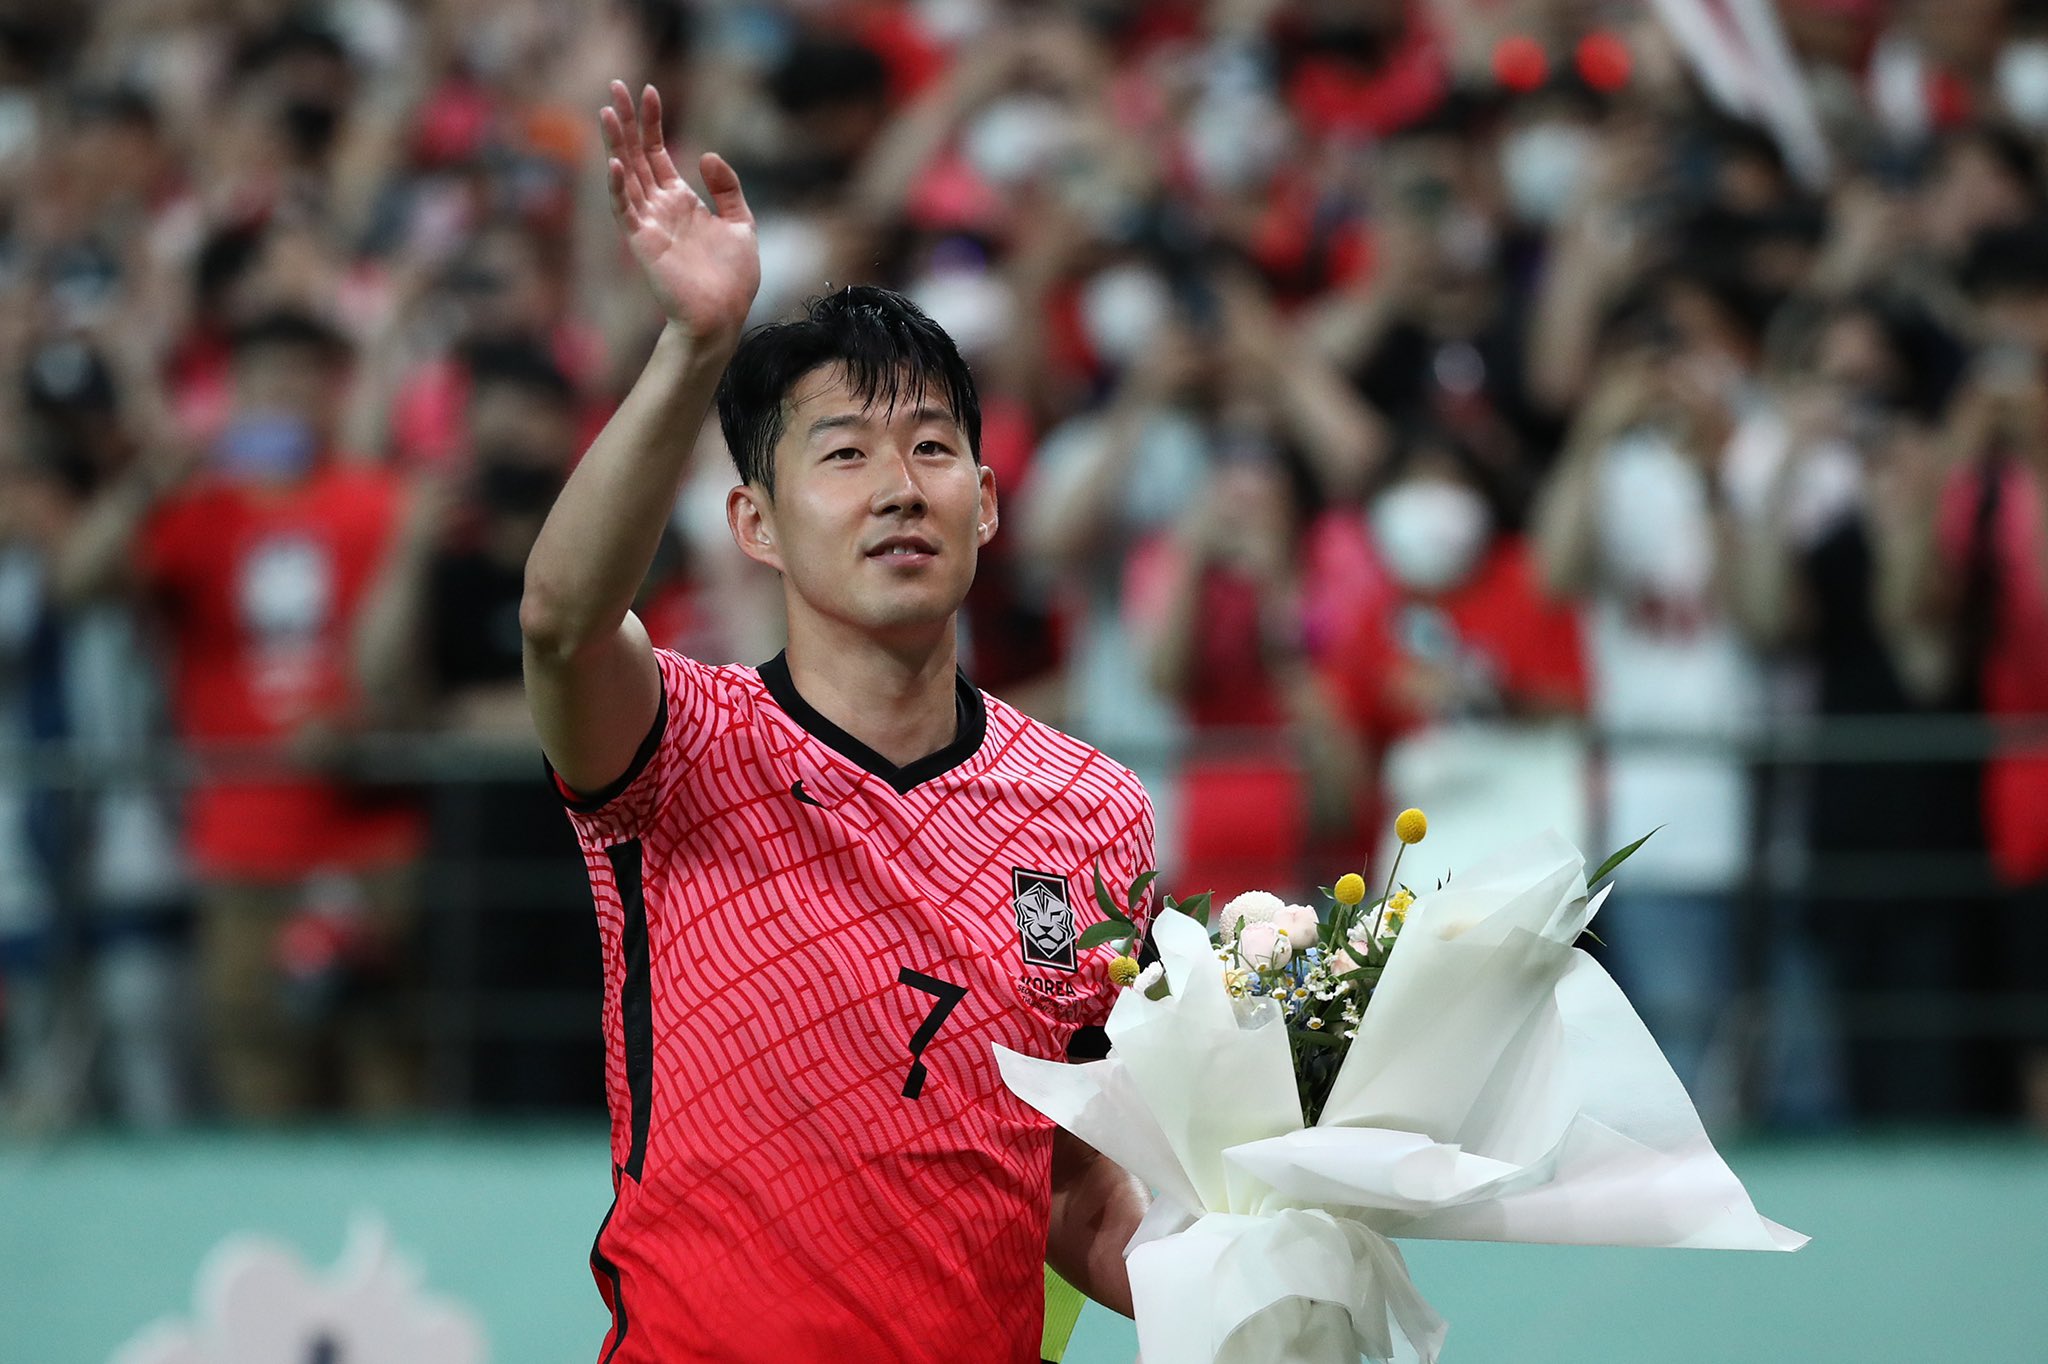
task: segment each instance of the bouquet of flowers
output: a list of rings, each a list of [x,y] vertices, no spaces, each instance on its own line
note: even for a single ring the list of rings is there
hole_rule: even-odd
[[[1394,1358],[1399,1345],[1425,1362],[1436,1359],[1446,1328],[1412,1283],[1393,1237],[1793,1251],[1807,1239],[1761,1217],[1709,1141],[1684,1090],[1612,978],[1574,944],[1599,908],[1578,850],[1552,834],[1470,868],[1419,895],[1395,881],[1370,905],[1359,877],[1342,877],[1315,909],[1254,892],[1226,904],[1211,932],[1206,897],[1165,908],[1150,931],[1160,962],[1138,972],[1135,925],[1097,885],[1105,916],[1081,941],[1124,941],[1111,976],[1124,985],[1106,1026],[1113,1048],[1106,1060],[1070,1066],[997,1050],[1005,1083],[1026,1102],[1147,1182],[1156,1199],[1126,1252],[1143,1355],[1174,1364],[1302,1364]],[[1404,847],[1423,838],[1427,821],[1411,810],[1396,825]],[[1597,885],[1639,842],[1592,873]]]

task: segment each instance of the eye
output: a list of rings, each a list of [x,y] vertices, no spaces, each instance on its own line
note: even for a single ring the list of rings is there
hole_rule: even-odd
[[[848,462],[862,457],[862,452],[856,447],[841,447],[830,452],[823,457],[826,462]]]
[[[934,440],[926,440],[919,443],[916,449],[916,453],[929,455],[933,454],[944,455],[949,455],[953,453],[951,447],[940,441]]]

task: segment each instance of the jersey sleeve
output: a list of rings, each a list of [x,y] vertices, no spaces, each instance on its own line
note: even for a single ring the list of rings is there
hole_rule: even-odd
[[[643,837],[686,770],[702,757],[714,736],[718,709],[711,669],[670,650],[655,650],[662,682],[656,718],[625,772],[607,787],[592,793],[575,792],[549,767],[549,777],[563,799],[581,845],[592,852]]]

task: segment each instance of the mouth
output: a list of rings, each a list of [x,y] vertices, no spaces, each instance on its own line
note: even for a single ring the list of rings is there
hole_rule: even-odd
[[[928,564],[938,556],[939,551],[936,545],[923,537],[912,535],[890,536],[867,550],[865,557],[894,567],[913,567]]]

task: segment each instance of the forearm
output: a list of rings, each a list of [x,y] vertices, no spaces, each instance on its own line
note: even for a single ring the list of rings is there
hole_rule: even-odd
[[[1345,370],[1356,370],[1370,358],[1398,314],[1398,305],[1394,292],[1376,282],[1365,290],[1341,295],[1309,316],[1304,334],[1324,360]]]
[[[1785,644],[1795,633],[1796,565],[1783,512],[1785,499],[1782,485],[1757,524],[1744,530],[1725,513],[1718,518],[1719,570],[1735,619],[1756,646],[1769,650]]]
[[[366,716],[374,726],[399,725],[422,712],[425,688],[420,662],[425,637],[426,583],[431,542],[409,533],[393,550],[391,558],[357,621],[352,650],[354,669]]]
[[[125,580],[135,535],[157,497],[153,484],[140,473],[132,473],[113,484],[97,497],[67,536],[55,562],[52,587],[59,603],[74,605],[112,590]]]
[[[1034,558],[1064,568],[1073,566],[1099,545],[1123,500],[1121,491],[1152,411],[1151,405],[1127,395],[1118,399],[1095,436],[1095,449],[1085,452],[1086,466],[1075,478],[1049,481],[1059,486],[1039,485],[1027,512],[1024,539]]]
[[[676,499],[680,481],[733,345],[732,341],[696,342],[672,325],[664,329],[642,375],[567,482],[536,541],[527,564],[521,622],[531,655],[571,658],[589,643],[615,634],[642,583]]]
[[[1344,715],[1308,660],[1303,658],[1277,668],[1280,689],[1305,780],[1311,829],[1319,836],[1338,836],[1353,826],[1360,805],[1361,775],[1373,771],[1369,746]]]
[[[1590,588],[1593,576],[1595,518],[1594,513],[1594,469],[1590,450],[1568,450],[1555,477],[1539,496],[1533,519],[1534,543],[1540,579],[1546,592],[1558,598],[1576,595]]]
[[[1606,293],[1603,273],[1597,262],[1596,249],[1587,236],[1596,226],[1588,223],[1567,228],[1558,240],[1554,256],[1540,284],[1528,339],[1530,393],[1549,413],[1567,413],[1585,395],[1591,379],[1593,355]]]
[[[1120,1167],[1062,1132],[1058,1139],[1067,1156],[1056,1150],[1052,1214],[1048,1232],[1047,1263],[1072,1285],[1093,1300],[1127,1317],[1135,1315],[1124,1251],[1143,1218],[1150,1198],[1142,1183]]]
[[[1184,698],[1189,688],[1199,612],[1205,557],[1198,547],[1190,543],[1179,557],[1166,608],[1146,647],[1147,675],[1153,687],[1161,696],[1176,702]]]
[[[1912,695],[1924,701],[1938,701],[1952,687],[1955,660],[1949,619],[1947,586],[1930,511],[1923,515],[1913,514],[1905,524],[1887,524],[1887,518],[1873,517],[1876,536],[1872,612],[1901,680]]]
[[[1280,408],[1290,433],[1307,457],[1326,496],[1335,501],[1349,501],[1360,494],[1388,444],[1386,425],[1379,415],[1326,360],[1305,348],[1289,348],[1273,376],[1285,398]]]

